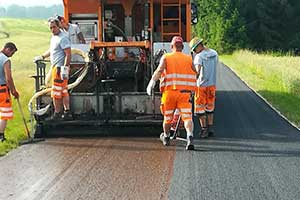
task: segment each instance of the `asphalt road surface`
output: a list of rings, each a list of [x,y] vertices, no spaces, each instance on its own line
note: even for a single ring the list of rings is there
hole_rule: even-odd
[[[254,93],[225,66],[220,65],[218,72],[218,80],[217,103],[215,116],[216,132],[215,137],[200,141],[196,133],[196,151],[184,151],[185,143],[181,141],[172,141],[172,146],[164,147],[157,138],[124,137],[120,138],[62,138],[48,139],[43,142],[22,146],[5,156],[0,158],[0,200],[7,200],[35,200],[50,199],[57,200],[64,199],[68,200],[83,199],[158,199],[233,200],[249,199],[274,200],[300,200],[300,132],[282,118]]]

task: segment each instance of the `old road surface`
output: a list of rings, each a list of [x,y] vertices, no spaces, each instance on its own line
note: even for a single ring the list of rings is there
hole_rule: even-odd
[[[166,199],[175,200],[179,199],[236,200],[256,199],[267,200],[300,200],[300,134],[298,130],[290,125],[254,93],[225,66],[220,65],[218,73],[218,84],[216,118],[216,136],[206,140],[200,140],[196,137],[196,151],[188,152],[184,150],[185,143],[178,141],[172,141],[171,147],[163,147],[158,138],[123,137],[73,138],[63,138],[47,139],[43,142],[22,146],[5,156],[0,158],[0,200],[39,200],[48,199],[59,200],[64,199],[68,200],[129,199]]]

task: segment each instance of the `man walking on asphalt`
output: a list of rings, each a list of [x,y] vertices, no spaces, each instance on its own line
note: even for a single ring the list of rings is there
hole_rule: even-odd
[[[183,47],[183,39],[179,36],[174,36],[171,42],[172,53],[167,53],[163,55],[160,61],[159,65],[153,74],[151,79],[147,87],[147,94],[151,95],[155,86],[156,81],[161,78],[161,83],[160,87],[162,92],[161,105],[161,111],[164,117],[163,126],[163,132],[160,137],[160,138],[165,146],[170,145],[170,130],[174,112],[177,108],[179,110],[182,117],[187,134],[187,141],[186,150],[194,150],[193,139],[193,129],[194,127],[192,119],[192,106],[189,101],[190,95],[189,93],[182,93],[181,90],[187,90],[194,91],[196,86],[196,75],[193,69],[191,56],[182,53]]]
[[[216,70],[218,62],[218,55],[216,51],[212,49],[206,48],[203,44],[203,39],[196,37],[191,40],[189,44],[191,51],[196,54],[193,61],[195,67],[198,75],[197,83],[197,87],[195,97],[195,114],[199,115],[199,119],[202,129],[199,136],[202,138],[206,138],[214,134],[213,125],[213,115],[215,107],[216,87]]]
[[[52,33],[52,37],[50,43],[50,49],[41,55],[34,58],[34,61],[42,60],[50,56],[50,58],[52,69],[52,78],[51,82],[52,86],[51,97],[53,98],[54,108],[54,114],[51,119],[57,120],[61,118],[67,120],[72,119],[72,115],[70,110],[69,101],[69,96],[67,87],[68,83],[68,74],[70,69],[71,51],[71,43],[67,35],[60,30],[59,25],[59,21],[53,17],[48,20],[49,27]],[[62,107],[64,107],[64,112],[62,115]]]
[[[9,120],[13,118],[12,102],[11,98],[10,93],[17,99],[19,98],[19,95],[15,87],[11,71],[11,62],[8,58],[13,56],[13,55],[17,50],[17,48],[15,44],[11,42],[9,42],[5,44],[3,48],[0,52],[0,138],[1,142],[5,141],[6,140],[4,132],[7,125],[7,120]]]

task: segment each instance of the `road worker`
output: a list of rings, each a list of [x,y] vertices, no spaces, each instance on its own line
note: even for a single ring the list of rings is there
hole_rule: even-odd
[[[71,42],[71,44],[84,44],[86,43],[82,33],[78,25],[76,24],[72,24],[67,22],[64,17],[57,15],[56,18],[59,22],[59,25],[62,30],[67,33]]]
[[[0,52],[0,138],[1,142],[5,141],[6,140],[4,132],[7,125],[7,120],[9,120],[13,118],[12,102],[11,98],[10,93],[17,99],[19,98],[19,95],[15,87],[11,71],[11,62],[9,58],[13,56],[13,55],[17,50],[17,48],[15,44],[11,42],[7,42],[4,46]]]
[[[53,98],[54,108],[54,113],[52,117],[53,120],[63,119],[68,120],[72,119],[72,114],[70,110],[69,101],[69,96],[67,87],[68,81],[68,74],[70,69],[71,51],[71,43],[67,35],[60,30],[59,25],[59,21],[53,17],[48,20],[49,27],[52,33],[52,37],[50,42],[50,46],[49,50],[45,52],[41,55],[34,58],[34,61],[43,60],[50,56],[50,60],[52,68],[52,81],[51,79],[52,86],[51,97]],[[62,107],[64,108],[64,112],[62,114]]]
[[[171,45],[172,52],[164,54],[161,59],[159,65],[153,74],[151,79],[147,87],[147,94],[151,95],[155,86],[156,81],[161,78],[160,88],[162,92],[161,105],[161,111],[164,116],[163,127],[163,132],[160,138],[162,141],[163,145],[167,146],[170,145],[170,130],[174,112],[177,108],[179,110],[182,117],[187,134],[187,141],[186,150],[194,150],[193,137],[193,132],[192,109],[191,111],[192,106],[189,101],[190,95],[189,93],[182,93],[181,90],[189,90],[194,91],[196,86],[196,75],[192,68],[192,60],[191,56],[182,53],[183,47],[183,40],[180,36],[176,36],[172,38]]]
[[[216,73],[218,61],[218,55],[216,51],[210,48],[206,48],[203,44],[203,39],[196,37],[190,41],[189,45],[191,50],[195,55],[193,60],[194,66],[198,74],[197,83],[197,87],[195,97],[195,112],[199,117],[200,124],[202,128],[201,127],[200,138],[206,138],[214,134],[213,123],[213,116],[215,107],[216,89]]]

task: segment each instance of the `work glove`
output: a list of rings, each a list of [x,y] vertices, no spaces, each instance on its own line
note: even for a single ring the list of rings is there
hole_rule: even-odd
[[[35,57],[34,56],[33,62],[36,63],[38,61],[44,60],[42,55],[40,55]]]
[[[155,81],[151,79],[149,82],[146,90],[148,95],[151,96],[152,92],[153,88],[154,89],[156,81],[155,83]]]

